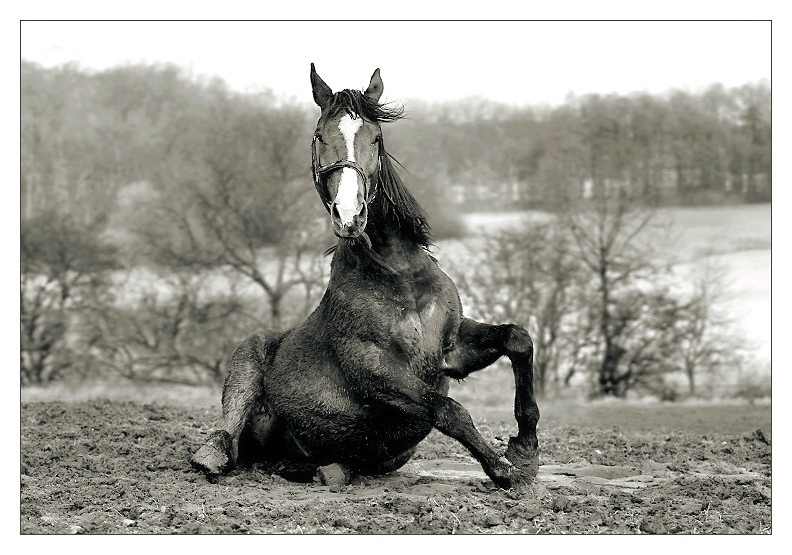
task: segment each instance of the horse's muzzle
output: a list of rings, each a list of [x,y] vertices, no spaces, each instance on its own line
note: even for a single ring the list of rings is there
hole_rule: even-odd
[[[344,222],[339,213],[336,204],[332,203],[330,207],[330,214],[333,231],[336,236],[340,238],[357,238],[364,232],[367,222],[368,208],[367,204],[364,200],[359,213],[353,216],[351,221]]]

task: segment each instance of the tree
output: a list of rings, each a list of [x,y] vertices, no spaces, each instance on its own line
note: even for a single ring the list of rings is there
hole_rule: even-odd
[[[703,375],[715,375],[720,369],[739,366],[743,342],[731,331],[732,320],[720,310],[719,305],[726,296],[722,270],[709,263],[696,275],[684,277],[685,281],[692,284],[691,290],[680,294],[685,300],[677,320],[678,338],[673,351],[674,363],[684,372],[688,385],[688,392],[691,396],[697,394],[698,379]]]
[[[684,331],[680,326],[685,309],[678,298],[666,288],[656,287],[647,290],[640,287],[632,287],[615,294],[612,308],[609,312],[609,334],[606,338],[604,362],[599,366],[598,381],[598,394],[622,397],[630,390],[641,390],[659,395],[666,400],[673,400],[676,392],[666,384],[665,377],[679,370],[675,356]]]
[[[123,284],[125,295],[123,299],[111,306],[104,307],[102,313],[91,319],[91,356],[100,362],[104,372],[135,381],[161,382],[191,384],[222,382],[225,375],[224,362],[238,340],[255,328],[257,320],[233,285],[218,290],[216,286],[217,276],[171,273],[164,276],[155,276],[156,286],[152,287],[138,276],[130,275],[127,283]]]
[[[771,188],[772,142],[770,103],[770,91],[766,87],[760,86],[754,87],[746,85],[739,90],[738,102],[741,108],[739,130],[742,178],[745,197],[750,202],[767,200],[770,196],[769,192]]]
[[[630,137],[633,143],[633,178],[637,186],[639,183],[645,199],[657,199],[665,193],[663,175],[668,163],[666,153],[668,139],[667,126],[668,112],[663,102],[647,94],[642,94],[631,99],[631,110]]]
[[[627,349],[624,343],[628,323],[633,319],[628,306],[635,301],[623,292],[633,290],[638,282],[651,283],[658,273],[651,244],[647,242],[645,232],[650,225],[655,212],[640,203],[636,196],[613,182],[602,181],[596,183],[590,200],[569,200],[558,212],[559,219],[569,231],[576,246],[576,255],[590,274],[595,290],[590,306],[589,317],[596,325],[598,362],[596,362],[597,390],[600,395],[623,395],[626,390],[622,386],[624,380],[620,377]]]
[[[306,119],[302,111],[234,97],[222,97],[201,122],[192,122],[195,133],[180,139],[171,149],[168,164],[159,170],[160,185],[138,183],[123,189],[114,219],[117,239],[140,251],[136,264],[145,266],[152,274],[149,288],[135,287],[141,279],[134,268],[128,272],[128,290],[135,290],[133,297],[106,314],[96,332],[105,362],[118,374],[137,380],[195,383],[223,380],[224,359],[243,337],[260,327],[282,329],[296,324],[315,306],[325,281],[327,260],[320,257],[327,231],[316,223],[325,219],[310,183],[304,140]]]
[[[148,204],[148,217],[137,230],[148,250],[149,257],[159,266],[176,272],[189,271],[194,273],[230,270],[256,286],[267,301],[268,313],[261,323],[277,329],[292,325],[305,315],[306,306],[314,301],[324,278],[324,265],[318,257],[327,238],[319,222],[325,219],[310,183],[305,137],[309,137],[306,115],[299,110],[228,101],[219,105],[208,121],[205,141],[190,145],[194,162],[188,166],[179,158],[167,176],[169,188]],[[294,314],[284,314],[284,302],[293,293],[304,294],[302,306]]]
[[[95,307],[108,301],[111,270],[118,269],[115,248],[100,243],[94,230],[81,227],[64,217],[49,213],[22,222],[20,240],[21,262],[21,378],[24,385],[47,383],[57,378],[68,369],[82,371],[85,362],[77,356],[86,349],[87,338],[82,329],[86,323],[85,315]]]
[[[528,329],[534,342],[534,385],[537,395],[545,397],[549,383],[559,386],[561,366],[570,366],[577,353],[581,337],[574,328],[576,315],[580,310],[578,294],[582,285],[581,267],[573,255],[571,241],[554,220],[547,222],[528,224],[523,228],[515,230],[507,229],[489,236],[480,244],[467,243],[471,261],[459,275],[457,282],[463,297],[470,299],[470,311],[473,316],[490,321],[518,323]]]
[[[583,194],[583,184],[590,175],[587,161],[588,155],[587,146],[579,129],[577,108],[569,107],[561,107],[553,112],[538,135],[533,146],[527,151],[523,160],[522,178],[528,181],[528,206],[532,208],[540,207],[552,210],[568,196],[572,198]]]

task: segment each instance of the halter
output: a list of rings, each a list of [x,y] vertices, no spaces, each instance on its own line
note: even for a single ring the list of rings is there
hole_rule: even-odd
[[[326,210],[330,213],[333,200],[328,198],[325,188],[321,182],[322,177],[327,174],[338,169],[345,168],[353,169],[361,177],[364,187],[365,204],[368,205],[373,201],[376,195],[376,181],[372,187],[368,176],[360,165],[353,161],[347,160],[339,160],[335,162],[324,166],[320,166],[316,149],[316,143],[318,136],[314,135],[311,146],[312,152],[312,167],[314,184]],[[381,157],[378,157],[377,181],[379,181],[379,177],[381,172]]]

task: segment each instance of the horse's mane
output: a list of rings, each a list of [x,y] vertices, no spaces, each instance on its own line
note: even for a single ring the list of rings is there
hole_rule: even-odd
[[[398,120],[404,118],[404,111],[402,107],[398,106],[391,106],[387,104],[380,104],[375,100],[367,96],[363,92],[356,90],[345,89],[334,94],[330,104],[327,109],[330,116],[334,116],[343,110],[353,117],[361,116],[366,119],[377,122],[386,123]]]
[[[381,204],[383,217],[400,231],[402,235],[427,248],[431,243],[431,232],[426,213],[404,184],[394,165],[402,165],[385,150],[384,142],[380,141],[380,171],[377,195]],[[359,91],[347,89],[335,93],[328,109],[329,115],[334,115],[343,110],[353,117],[359,117],[379,123],[387,123],[404,118],[403,107],[380,104]]]

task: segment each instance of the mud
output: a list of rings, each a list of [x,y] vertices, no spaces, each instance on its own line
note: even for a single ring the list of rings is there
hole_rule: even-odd
[[[626,410],[622,406],[548,411],[540,426],[541,462],[536,485],[524,494],[497,489],[460,445],[434,431],[422,444],[413,459],[398,472],[385,476],[358,478],[350,486],[328,487],[312,483],[291,483],[259,463],[210,481],[190,467],[189,457],[219,422],[219,409],[140,404],[129,402],[91,401],[74,403],[24,403],[21,409],[21,534],[203,534],[314,533],[413,534],[551,533],[614,534],[763,534],[771,532],[771,432],[768,406],[639,407]],[[515,425],[505,419],[479,421],[478,428],[502,452]]]

